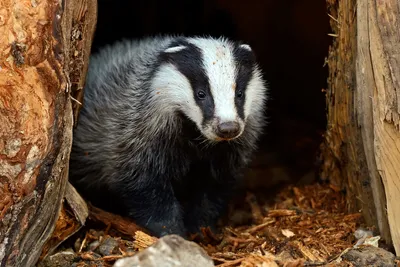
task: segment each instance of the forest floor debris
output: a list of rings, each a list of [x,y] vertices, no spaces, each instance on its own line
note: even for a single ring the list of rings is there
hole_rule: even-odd
[[[344,194],[334,186],[317,184],[296,187],[292,185],[284,187],[272,198],[262,194],[248,192],[242,199],[235,202],[231,208],[225,226],[220,234],[214,234],[203,228],[203,238],[192,237],[207,253],[213,260],[216,267],[231,267],[280,266],[289,267],[312,266],[359,266],[354,260],[360,260],[359,256],[365,244],[372,243],[368,246],[376,247],[379,238],[373,236],[371,229],[362,230],[363,224],[361,213],[346,213],[346,203]],[[97,222],[86,227],[64,243],[58,250],[63,258],[68,258],[70,266],[80,267],[87,266],[112,266],[116,260],[124,257],[131,256],[156,242],[157,238],[148,235],[132,225],[132,234],[127,227],[127,222],[120,217],[114,221],[107,212],[104,226],[98,223],[102,221],[102,216],[96,209],[91,219]],[[390,253],[383,253],[377,248],[378,257],[371,257],[380,263],[394,262],[394,256]],[[71,253],[76,256],[71,258]]]

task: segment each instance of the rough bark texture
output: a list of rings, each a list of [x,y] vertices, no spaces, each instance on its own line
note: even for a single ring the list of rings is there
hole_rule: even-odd
[[[328,13],[332,16],[331,25],[334,34],[333,39],[333,43],[329,51],[328,61],[329,71],[327,96],[328,118],[327,132],[325,136],[324,151],[324,163],[322,177],[327,177],[334,184],[342,188],[346,189],[348,208],[353,211],[358,210],[362,210],[363,214],[366,219],[368,224],[376,225],[375,206],[372,200],[372,191],[363,146],[360,129],[358,124],[355,103],[356,78],[355,65],[357,46],[356,32],[357,28],[357,23],[356,0],[345,0],[341,1],[333,0],[328,0]]]
[[[68,34],[64,40],[70,49],[69,51],[70,59],[68,72],[71,86],[71,96],[78,101],[73,101],[72,104],[74,115],[74,125],[76,125],[80,108],[82,107],[83,101],[83,92],[89,60],[93,37],[97,21],[97,0],[68,0],[68,7],[64,13],[63,20],[63,29]]]
[[[334,41],[329,53],[328,63],[330,71],[329,80],[329,88],[327,92],[328,124],[325,142],[323,146],[325,164],[321,175],[330,178],[331,182],[345,189],[348,197],[349,210],[361,210],[368,224],[376,226],[384,240],[389,243],[393,241],[397,254],[400,253],[400,192],[400,148],[399,118],[400,106],[397,100],[400,91],[400,49],[399,0],[367,0],[363,1],[349,0],[328,0],[328,11],[332,16],[331,25],[334,32]]]
[[[39,259],[41,262],[49,255],[64,241],[69,237],[78,231],[85,223],[88,216],[89,211],[86,203],[71,184],[67,183],[65,194],[65,198],[62,204],[60,212],[57,220],[51,237],[47,241],[43,247],[41,255]]]
[[[370,99],[368,112],[372,113],[373,125],[368,130],[374,138],[367,144],[371,157],[375,159],[376,165],[373,170],[378,178],[382,179],[386,196],[386,206],[391,235],[397,255],[400,255],[400,137],[400,65],[400,0],[369,0],[367,5],[363,3],[359,10],[365,18],[364,23],[368,25],[368,31],[360,32],[369,42],[369,50],[365,49],[366,57],[365,65],[357,72],[362,77],[366,84],[366,86],[357,90],[365,96],[365,89],[368,85],[370,94],[364,97]],[[382,202],[383,195],[379,190],[374,200]],[[368,51],[370,59],[368,59]]]
[[[69,86],[71,95],[74,119],[75,123],[82,103],[83,91],[89,59],[92,41],[97,18],[97,1],[93,0],[77,1],[79,0],[66,1],[61,18],[60,30],[64,49],[65,59],[64,70],[69,80]],[[85,202],[72,185],[68,183],[66,189],[62,207],[52,235],[48,240],[44,246],[41,254],[40,261],[55,250],[59,244],[75,233],[85,224],[89,211]]]
[[[369,173],[373,199],[375,205],[377,226],[385,240],[390,240],[390,227],[389,229],[386,207],[386,197],[381,177],[377,169],[376,154],[374,146],[374,132],[375,122],[373,118],[373,97],[375,89],[375,85],[373,79],[373,72],[370,52],[371,42],[375,42],[378,40],[370,40],[370,34],[371,34],[368,20],[369,14],[368,7],[371,3],[368,1],[358,1],[357,6],[357,51],[356,68],[355,72],[357,76],[356,81],[357,84],[355,93],[356,101],[355,105],[357,114],[358,124],[360,127],[362,140]]]
[[[61,205],[67,181],[68,163],[72,137],[73,115],[69,96],[70,80],[69,74],[73,72],[72,55],[72,18],[91,3],[93,8],[94,1],[76,1],[0,0],[0,137],[0,266],[34,266],[41,253],[43,245],[50,238],[61,210]],[[84,46],[75,48],[79,51],[88,48]],[[84,69],[81,65],[77,68]]]

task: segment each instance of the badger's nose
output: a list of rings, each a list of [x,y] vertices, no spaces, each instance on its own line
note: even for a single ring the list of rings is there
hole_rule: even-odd
[[[240,130],[240,126],[239,123],[232,121],[228,121],[230,122],[224,122],[219,124],[217,128],[217,133],[219,137],[224,138],[231,138],[235,137],[239,134]]]

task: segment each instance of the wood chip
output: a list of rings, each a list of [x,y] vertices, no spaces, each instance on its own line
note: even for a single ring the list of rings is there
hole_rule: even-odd
[[[300,187],[288,186],[276,194],[274,203],[269,202],[260,195],[247,194],[243,202],[249,204],[242,207],[243,211],[248,213],[252,219],[253,225],[241,225],[237,226],[229,225],[222,229],[222,233],[198,242],[212,259],[217,267],[274,267],[278,266],[289,267],[312,266],[352,266],[344,262],[335,261],[345,251],[353,246],[357,241],[353,235],[360,225],[362,217],[359,213],[347,214],[345,197],[342,193],[327,185],[314,184]],[[103,222],[105,228],[98,232],[94,228],[82,233],[79,244],[75,251],[81,259],[76,266],[95,266],[100,260],[104,267],[112,266],[113,262],[128,255],[132,255],[154,244],[158,239],[148,234],[128,219],[113,215],[90,206],[89,221]],[[88,250],[92,242],[99,241],[112,235],[118,236],[118,232],[129,237],[118,238],[120,246],[114,255],[110,255],[100,258]],[[265,210],[269,210],[265,215],[261,212]],[[205,234],[210,235],[207,231],[203,229]]]
[[[138,249],[140,251],[154,244],[158,239],[155,237],[149,235],[141,231],[137,231],[135,234],[135,236],[134,247]]]
[[[147,232],[142,228],[137,225],[131,220],[118,215],[107,212],[92,205],[88,205],[89,209],[89,217],[90,219],[95,221],[104,223],[107,226],[109,226],[115,229],[124,234],[133,236],[138,231]]]
[[[294,236],[295,234],[291,231],[287,229],[282,229],[281,231],[284,236],[289,238]]]
[[[276,209],[278,210],[271,210],[268,212],[268,216],[271,217],[278,217],[289,216],[293,216],[297,214],[298,213],[294,210],[282,210]]]

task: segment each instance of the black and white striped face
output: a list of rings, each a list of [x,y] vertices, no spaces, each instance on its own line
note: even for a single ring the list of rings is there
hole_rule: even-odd
[[[256,63],[254,55],[250,47],[245,44],[236,44],[225,39],[201,38],[183,38],[175,41],[162,53],[161,58],[162,64],[156,76],[154,85],[158,93],[167,95],[170,101],[193,121],[205,137],[212,141],[231,140],[240,136],[244,131],[247,118],[262,109],[265,96],[265,87]]]

